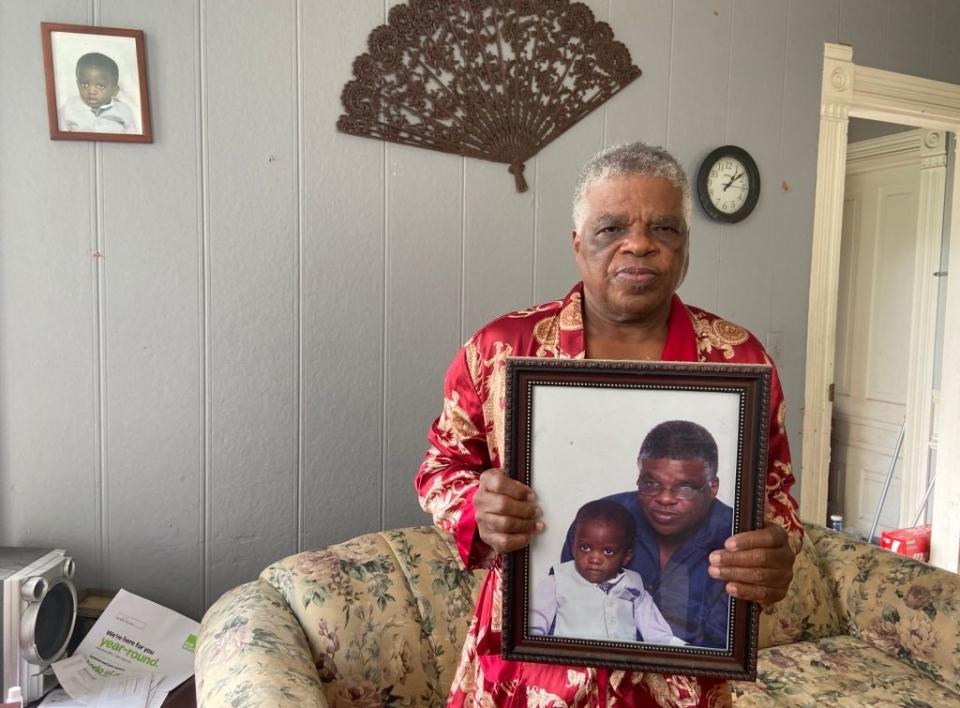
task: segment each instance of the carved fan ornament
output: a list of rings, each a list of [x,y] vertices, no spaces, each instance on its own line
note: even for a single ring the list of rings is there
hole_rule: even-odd
[[[354,59],[354,78],[344,86],[341,99],[345,109],[336,126],[341,132],[509,164],[519,192],[528,189],[523,176],[524,163],[544,146],[642,74],[633,64],[628,49],[614,38],[609,24],[595,21],[591,10],[582,3],[565,0],[411,0],[390,9],[388,23],[373,30],[368,39],[369,51]]]

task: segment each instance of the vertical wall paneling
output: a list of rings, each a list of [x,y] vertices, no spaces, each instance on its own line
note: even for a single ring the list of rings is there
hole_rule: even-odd
[[[201,398],[199,436],[202,440],[200,497],[202,501],[202,543],[203,565],[202,589],[204,594],[204,607],[215,600],[213,578],[213,545],[210,541],[213,535],[213,485],[212,474],[213,442],[209,431],[213,429],[212,414],[213,389],[211,370],[211,288],[210,265],[209,158],[209,135],[207,77],[206,13],[204,0],[197,0],[195,9],[197,42],[195,48],[196,63],[197,117],[198,126],[197,135],[198,150],[196,167],[198,176],[198,253],[199,257],[198,306],[201,321],[198,330],[202,350],[200,354],[201,384],[199,394]]]
[[[737,322],[751,330],[762,342],[767,338],[772,302],[772,289],[776,287],[767,273],[757,271],[756,262],[767,262],[773,257],[772,238],[779,225],[778,208],[781,203],[779,147],[781,137],[783,77],[785,58],[787,0],[739,0],[733,7],[733,24],[725,142],[741,146],[751,154],[757,163],[761,178],[761,196],[756,208],[749,218],[737,224],[724,226],[719,233],[719,286],[717,312],[722,315],[737,312]],[[767,28],[757,33],[757,26]]]
[[[640,78],[605,105],[605,132],[607,145],[614,145],[639,140],[656,145],[665,144],[668,115],[668,102],[664,99],[669,95],[672,15],[673,5],[672,0],[611,0],[610,21],[616,38],[628,47],[634,64],[643,72]]]
[[[573,258],[571,240],[572,225],[571,200],[578,172],[583,163],[604,146],[604,113],[608,104],[604,104],[581,120],[541,150],[535,158],[537,179],[533,284],[534,302],[540,302],[563,297],[580,278]],[[604,21],[608,19],[608,3],[604,0],[593,0],[586,2],[597,20]],[[638,90],[643,78],[635,81],[611,100],[621,99],[629,92]]]
[[[571,206],[572,195],[579,169],[590,157],[603,147],[603,107],[587,116],[548,145],[535,157],[537,181],[534,260],[534,301],[538,303],[563,297],[580,278],[573,256],[571,240],[572,227]]]
[[[960,42],[955,41],[957,28],[960,27],[960,4],[954,0],[937,0],[934,15],[932,42],[932,62],[930,78],[960,85]]]
[[[423,457],[427,427],[442,409],[442,375],[460,344],[463,157],[398,145],[388,145],[387,252],[386,332],[388,344],[386,352],[386,450],[384,474],[384,525],[389,528],[427,521],[418,505],[411,481]]]
[[[0,108],[0,373],[0,544],[65,547],[77,560],[78,582],[96,585],[103,580],[100,529],[99,447],[97,434],[95,301],[92,247],[95,199],[91,143],[54,142],[49,139],[40,45],[40,22],[51,19],[82,24],[90,22],[86,2],[0,3],[0,86],[17,93],[17,101],[5,101]]]
[[[386,337],[384,402],[385,430],[382,524],[387,528],[428,521],[417,501],[411,482],[423,457],[427,427],[442,409],[442,376],[460,343],[463,282],[463,187],[465,159],[449,154],[389,144],[386,151],[386,257],[385,328]],[[398,0],[387,0],[388,9]]]
[[[530,192],[517,195],[505,166],[336,133],[341,90],[371,31],[398,0],[354,0],[345,14],[333,3],[292,0],[257,3],[38,0],[0,3],[0,87],[17,98],[0,109],[0,544],[64,545],[78,560],[80,586],[124,586],[196,617],[220,593],[297,548],[314,548],[374,529],[424,522],[410,481],[423,455],[426,429],[441,409],[442,374],[464,337],[502,312],[564,294],[578,276],[570,249],[570,197],[578,169],[601,146],[640,138],[672,148],[693,177],[707,151],[725,142],[741,143],[757,158],[765,182],[760,204],[749,221],[721,229],[694,210],[691,271],[680,294],[783,344],[776,357],[788,402],[788,430],[798,464],[823,41],[851,42],[858,63],[960,83],[959,4],[951,0],[589,0],[590,9],[627,45],[643,76],[543,150],[526,167]],[[49,140],[39,34],[41,20],[145,29],[155,140],[147,146]]]
[[[211,421],[210,520],[212,562],[210,591],[215,596],[233,585],[256,576],[267,563],[297,549],[298,471],[295,292],[298,249],[295,218],[298,212],[295,60],[294,7],[291,1],[271,4],[266,12],[238,12],[236,7],[212,3],[205,4],[205,22],[209,200]]]
[[[353,1],[350,12],[331,18],[329,4],[302,1],[301,52],[301,120],[303,172],[302,348],[303,476],[301,487],[301,548],[317,548],[381,526],[382,455],[384,271],[383,142],[338,133],[334,127],[341,112],[340,89],[352,76],[352,58],[365,51],[368,32],[383,21],[384,0]],[[412,486],[407,486],[405,497],[413,498]]]
[[[195,77],[196,20],[193,1],[185,0],[133,11],[128,3],[101,1],[101,22],[109,26],[138,27],[146,32],[151,101],[155,108],[155,142],[149,145],[101,143],[101,220],[104,346],[105,509],[108,556],[105,567],[105,584],[152,596],[161,596],[176,609],[195,614],[202,608],[202,552],[201,475],[202,441],[198,435],[201,411],[201,360],[197,221],[198,199],[196,102],[183,89],[183,77]],[[158,174],[167,175],[160,189]]]
[[[777,231],[772,234],[772,256],[767,265],[771,282],[778,286],[774,296],[776,304],[771,313],[770,331],[783,333],[783,352],[777,360],[787,407],[787,429],[794,461],[794,469],[801,473],[800,425],[802,416],[807,309],[819,123],[819,114],[824,42],[835,42],[839,23],[837,2],[829,0],[789,0],[788,7],[785,68],[783,84],[783,129],[781,133],[780,156],[781,173],[774,188],[780,190]],[[799,486],[793,490],[795,498],[799,499]]]
[[[885,35],[890,38],[884,42],[887,66],[892,70],[916,76],[929,76],[932,62],[932,43],[929,39],[933,31],[935,0],[913,0],[906,2],[899,0],[889,0],[885,19]],[[859,55],[855,53],[857,64],[861,63]]]
[[[667,146],[683,164],[691,181],[695,180],[700,161],[714,148],[723,144],[727,119],[732,0],[704,3],[697,0],[677,0],[675,4],[674,35],[671,60],[670,101],[670,125],[668,129]],[[690,268],[679,294],[688,302],[712,310],[716,310],[720,275],[718,267],[720,228],[704,216],[702,210],[695,204],[691,226],[690,247]],[[723,313],[732,319],[735,313]]]
[[[493,318],[529,304],[532,263],[532,241],[536,182],[533,176],[534,160],[524,171],[530,188],[524,193],[517,193],[512,175],[508,174],[506,164],[467,159],[464,165],[465,174],[463,240],[464,255],[463,276],[463,329],[460,339],[465,339]]]
[[[884,39],[884,29],[888,0],[839,0],[839,24],[838,41],[853,46],[858,63],[878,68],[888,68]]]

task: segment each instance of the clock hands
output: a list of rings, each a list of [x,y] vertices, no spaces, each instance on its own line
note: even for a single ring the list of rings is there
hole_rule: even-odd
[[[737,180],[743,175],[743,172],[738,172],[724,185],[723,190],[724,192]]]

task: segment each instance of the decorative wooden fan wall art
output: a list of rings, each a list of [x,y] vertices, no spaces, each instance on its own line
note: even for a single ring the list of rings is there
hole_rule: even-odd
[[[341,96],[345,111],[336,124],[341,132],[509,164],[519,193],[528,189],[523,176],[524,163],[544,146],[641,75],[624,44],[614,40],[610,25],[596,21],[586,4],[564,0],[413,0],[390,8],[387,24],[375,28],[368,37],[369,50],[353,61],[354,78],[345,85]]]

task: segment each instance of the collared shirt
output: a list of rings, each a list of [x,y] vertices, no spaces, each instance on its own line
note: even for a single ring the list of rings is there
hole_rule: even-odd
[[[130,133],[138,133],[137,123],[130,107],[115,97],[108,105],[97,108],[89,107],[79,96],[71,96],[61,107],[59,113],[60,129],[69,132]]]
[[[537,582],[531,598],[530,634],[645,642],[660,644],[679,644],[670,627],[646,590],[641,575],[631,569],[624,569],[608,581],[594,583],[582,578],[572,560],[552,567],[549,575]]]

